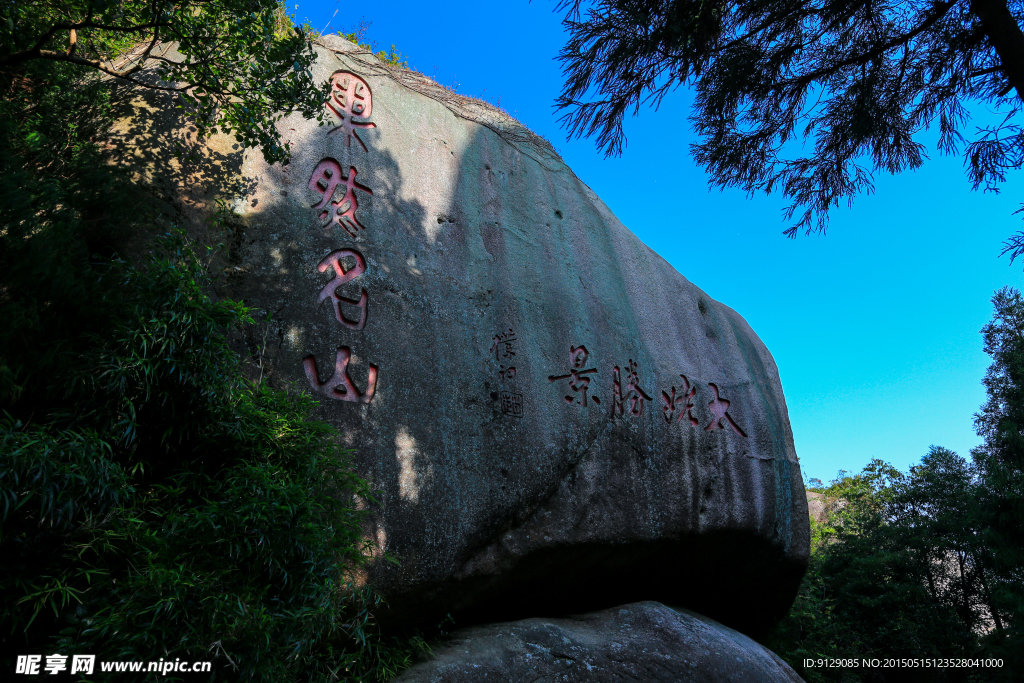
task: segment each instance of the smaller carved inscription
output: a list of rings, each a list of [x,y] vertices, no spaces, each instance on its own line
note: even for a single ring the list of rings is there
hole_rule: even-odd
[[[630,358],[625,375],[625,390],[623,390],[622,372],[619,366],[615,366],[613,372],[613,401],[611,414],[614,418],[617,411],[620,416],[626,414],[625,403],[629,400],[629,414],[636,416],[643,414],[644,402],[654,400],[639,385],[639,365]]]
[[[325,228],[333,224],[340,226],[351,236],[355,237],[358,229],[365,229],[354,216],[359,204],[354,191],[359,190],[368,194],[373,194],[371,189],[356,182],[357,169],[350,166],[347,178],[343,178],[341,166],[334,158],[324,158],[315,168],[308,184],[309,188],[321,196],[321,200],[311,207],[320,211],[319,217]],[[343,196],[337,201],[331,201],[339,185],[345,188]]]
[[[492,339],[491,351],[495,353],[495,360],[508,359],[513,359],[516,354],[514,350],[513,345],[517,340],[515,333],[511,327],[508,332],[496,335]]]
[[[563,397],[567,403],[577,403],[583,406],[587,406],[588,388],[592,378],[584,376],[598,372],[596,368],[585,369],[589,355],[585,346],[581,345],[579,347],[571,346],[569,355],[570,369],[568,374],[560,375],[553,375],[548,377],[550,382],[568,379],[569,388],[576,393]],[[595,404],[600,404],[600,399],[596,396],[590,396]],[[576,394],[582,394],[577,400]]]
[[[345,136],[346,145],[350,147],[352,138],[356,139],[366,152],[368,148],[356,132],[356,128],[375,128],[375,124],[366,120],[372,114],[372,93],[367,83],[357,75],[346,71],[339,71],[332,74],[330,95],[326,104],[329,111],[339,118],[341,124],[327,132],[328,137],[340,133]]]
[[[490,349],[494,354],[496,361],[505,360],[509,365],[499,364],[499,375],[503,381],[513,379],[517,373],[517,369],[512,363],[516,355],[514,344],[518,341],[514,331],[510,328],[507,332],[497,335],[492,338],[492,344]]]
[[[715,383],[709,383],[708,385],[714,393],[715,397],[708,405],[709,409],[714,416],[712,420],[705,428],[705,430],[711,430],[717,428],[725,429],[726,423],[742,437],[748,437],[727,412],[731,402],[720,397],[719,389]]]
[[[368,383],[366,392],[360,392],[353,383],[347,372],[347,368],[351,355],[351,347],[339,346],[337,350],[336,360],[333,373],[329,379],[321,382],[316,360],[313,355],[307,356],[303,361],[304,371],[309,382],[314,391],[335,400],[363,403],[369,403],[374,396],[378,373],[378,366],[369,364]]]
[[[502,413],[508,415],[521,418],[523,417],[523,398],[521,394],[502,391],[500,394],[500,404]]]
[[[340,286],[352,280],[365,272],[366,266],[364,258],[358,251],[349,249],[340,249],[330,253],[318,264],[317,269],[321,274],[332,268],[335,274],[331,281],[322,289],[317,301],[318,304],[329,298],[332,302],[336,318],[342,325],[354,330],[360,330],[364,328],[367,320],[367,312],[368,294],[366,289],[362,289],[359,300],[348,299],[340,295],[338,291]],[[360,317],[356,320],[352,320],[345,316],[341,308],[341,302],[357,307],[360,311]],[[346,272],[341,260],[348,256],[355,260],[355,265]]]

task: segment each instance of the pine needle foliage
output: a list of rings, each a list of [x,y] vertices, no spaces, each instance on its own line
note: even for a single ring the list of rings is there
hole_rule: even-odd
[[[962,152],[973,188],[997,189],[1007,172],[1024,164],[1024,137],[1018,119],[1024,95],[1024,4],[1016,0],[745,0],[733,3],[713,0],[564,0],[558,7],[568,13],[564,24],[570,36],[560,55],[566,81],[557,103],[570,136],[596,136],[597,147],[610,155],[620,154],[625,143],[623,119],[644,105],[656,106],[679,85],[695,87],[693,126],[701,140],[690,147],[696,161],[708,171],[713,186],[739,188],[750,194],[779,192],[792,201],[785,219],[798,218],[784,233],[825,231],[829,209],[872,189],[875,172],[896,173],[921,166],[926,154],[917,134],[937,125],[940,153]],[[1001,124],[969,132],[969,102],[983,103],[1006,114]]]

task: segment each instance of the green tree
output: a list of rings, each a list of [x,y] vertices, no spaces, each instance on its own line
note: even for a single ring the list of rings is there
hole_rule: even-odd
[[[1024,4],[1017,0],[747,0],[733,3],[715,0],[563,0],[558,8],[568,10],[565,25],[571,36],[560,55],[567,83],[557,103],[571,136],[597,136],[597,146],[608,154],[620,154],[624,143],[623,120],[627,112],[638,113],[641,104],[658,105],[670,90],[683,85],[695,86],[694,125],[701,141],[691,146],[695,158],[709,173],[712,185],[738,187],[749,193],[779,191],[792,201],[785,218],[799,217],[784,234],[825,230],[829,208],[872,188],[873,172],[896,173],[922,165],[926,149],[916,138],[923,129],[938,125],[940,152],[957,153],[969,122],[967,104],[980,101],[1007,114],[998,126],[982,129],[963,149],[972,186],[995,189],[1008,171],[1024,164],[1024,136],[1017,118],[1024,95]],[[1024,252],[1023,232],[1007,246],[1016,256]]]
[[[977,433],[985,440],[968,461],[945,448],[933,447],[906,475],[876,459],[857,476],[842,474],[827,487],[819,488],[830,502],[825,523],[812,522],[811,564],[793,608],[768,642],[809,681],[906,680],[920,673],[926,681],[942,675],[948,680],[1020,681],[1024,673],[1024,297],[1016,290],[1006,287],[993,295],[994,319],[983,328],[985,350],[993,358],[984,382],[989,398],[976,418]],[[972,670],[862,671],[803,668],[803,658],[846,657],[979,657],[1002,660],[1002,667]]]
[[[979,484],[970,463],[946,449],[933,447],[907,475],[879,460],[872,461],[859,475],[842,474],[823,490],[830,502],[824,523],[812,522],[812,550],[810,567],[791,612],[767,641],[808,681],[952,681],[969,679],[969,670],[825,668],[803,667],[804,658],[834,658],[838,659],[976,657],[982,652],[980,637],[991,621],[990,601],[984,587],[991,582],[988,554],[979,541],[971,513]]]
[[[976,428],[985,442],[972,453],[980,473],[982,498],[980,511],[985,542],[992,548],[996,580],[991,588],[995,607],[1003,613],[1006,625],[993,634],[992,647],[1010,663],[1004,674],[1006,680],[1020,680],[1024,675],[1024,301],[1019,291],[1008,287],[997,291],[992,300],[995,311],[993,321],[983,328],[985,350],[993,359],[983,382],[989,398],[976,418]]]
[[[182,53],[197,55],[172,80],[195,69],[193,82],[246,83],[245,89],[212,93],[197,85],[178,100],[211,128],[218,120],[259,145],[274,133],[270,111],[289,96],[284,87],[267,95],[254,88],[275,58],[258,53],[274,19],[280,48],[306,53],[309,46],[262,3],[97,3],[8,3],[0,27],[8,60],[0,68],[0,419],[0,668],[13,671],[15,654],[86,653],[108,660],[151,660],[170,652],[184,660],[214,660],[213,680],[384,680],[409,663],[418,641],[383,636],[372,622],[377,598],[357,581],[367,554],[360,520],[374,500],[329,426],[312,419],[310,398],[246,380],[246,358],[233,351],[228,340],[253,320],[244,304],[216,297],[217,283],[209,273],[209,254],[176,233],[126,253],[126,238],[159,232],[146,194],[103,146],[119,97],[133,94],[96,66],[64,57],[95,58],[141,88],[161,85],[158,76],[117,63],[119,51],[152,49],[155,34],[166,40],[165,21],[193,37]],[[45,42],[40,56],[12,59],[23,36],[69,37],[74,22],[75,48],[61,57]],[[98,25],[105,11],[114,25],[160,15],[147,38]],[[281,80],[301,84],[308,76],[303,56]],[[320,103],[320,94],[303,90],[293,102]],[[215,223],[205,236],[215,241],[223,235]]]
[[[36,67],[39,63],[66,64],[78,78],[101,74],[124,81],[138,87],[175,93],[177,106],[188,111],[202,136],[220,129],[233,134],[244,146],[259,147],[268,162],[284,161],[289,153],[274,125],[286,112],[297,111],[307,118],[320,115],[321,105],[326,98],[326,84],[314,85],[310,69],[314,56],[309,37],[294,27],[278,0],[37,0],[5,3],[0,24],[0,70],[5,90],[29,87],[48,70]],[[55,116],[69,110],[66,105],[52,111]],[[178,54],[166,52],[173,44]]]

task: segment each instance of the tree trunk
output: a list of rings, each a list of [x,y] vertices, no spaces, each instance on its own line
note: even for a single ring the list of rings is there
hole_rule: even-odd
[[[1018,98],[1024,101],[1024,33],[1010,11],[1006,0],[971,0],[970,10],[981,20],[982,27],[999,58],[1004,72],[1011,85],[1017,92]]]
[[[975,563],[978,568],[980,579],[985,597],[985,601],[995,624],[997,631],[1002,632],[1003,628],[1002,622],[998,612],[994,605],[989,587],[985,577],[985,567],[980,564],[975,555]]]

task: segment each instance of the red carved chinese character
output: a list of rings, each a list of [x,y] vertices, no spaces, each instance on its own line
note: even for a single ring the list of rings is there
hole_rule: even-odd
[[[367,146],[356,133],[356,128],[375,128],[375,123],[364,121],[372,114],[372,93],[366,82],[360,77],[345,71],[339,71],[331,76],[331,93],[326,105],[340,120],[340,125],[328,132],[328,135],[334,135],[340,132],[346,137],[346,143],[349,148],[353,136],[367,152]]]
[[[671,388],[671,395],[663,390],[662,395],[664,416],[667,422],[671,423],[672,415],[678,406],[680,409],[680,413],[677,422],[682,421],[684,415],[693,426],[697,426],[699,422],[692,414],[692,410],[695,406],[691,401],[696,392],[696,387],[691,388],[690,384],[685,375],[680,375],[684,383],[683,388],[679,397],[676,396],[676,389],[673,385]]]
[[[630,403],[629,414],[634,415],[641,415],[644,407],[644,401],[654,400],[639,386],[638,365],[630,358],[626,376],[626,389],[624,393],[622,389],[621,371],[619,367],[615,366],[613,372],[613,402],[611,416],[615,415],[617,410],[619,415],[625,415],[624,401],[628,399]]]
[[[317,265],[317,270],[322,273],[330,269],[334,270],[335,276],[322,290],[317,301],[318,305],[327,298],[331,299],[336,317],[340,323],[353,330],[362,330],[366,323],[368,295],[366,289],[362,289],[359,300],[354,300],[342,297],[338,291],[341,285],[352,280],[362,274],[366,268],[365,261],[362,255],[357,251],[349,249],[342,249],[331,252]],[[341,306],[342,302],[358,307],[361,313],[360,318],[354,321],[349,319],[342,313]],[[342,258],[349,256],[355,259],[355,265],[346,272],[342,264]]]
[[[597,372],[597,369],[582,369],[586,364],[589,354],[585,346],[576,347],[570,347],[570,364],[571,368],[569,374],[554,376],[549,376],[549,381],[553,382],[564,379],[569,379],[569,387],[573,392],[582,393],[582,399],[577,402],[572,394],[564,397],[567,403],[579,402],[582,406],[587,406],[587,392],[591,378],[582,376]],[[599,405],[600,401],[598,397],[591,396],[592,401]]]
[[[311,355],[306,357],[303,362],[306,377],[314,391],[332,399],[360,403],[369,403],[374,396],[378,373],[378,366],[369,364],[368,381],[366,393],[360,393],[351,380],[347,373],[347,367],[351,354],[350,346],[338,346],[336,360],[333,375],[327,380],[321,383],[315,357]]]
[[[357,229],[365,229],[354,216],[358,206],[355,193],[357,189],[372,195],[371,189],[355,182],[357,170],[350,166],[347,179],[343,179],[340,164],[332,158],[325,158],[315,168],[308,184],[309,188],[321,195],[321,201],[311,207],[315,210],[321,210],[319,220],[328,222],[324,223],[325,228],[332,224],[340,225],[350,236],[355,237]],[[330,202],[339,186],[344,186],[345,192],[341,199],[335,202]]]
[[[731,402],[720,397],[717,385],[709,382],[709,387],[714,391],[715,399],[709,403],[709,407],[714,417],[710,423],[705,428],[705,430],[710,430],[716,427],[724,429],[726,421],[740,436],[748,437],[727,412]]]

